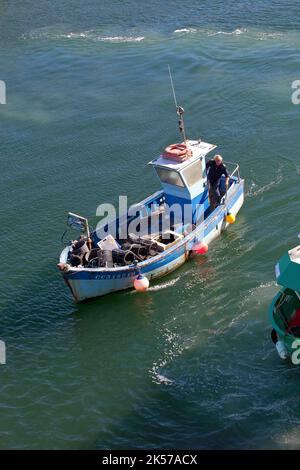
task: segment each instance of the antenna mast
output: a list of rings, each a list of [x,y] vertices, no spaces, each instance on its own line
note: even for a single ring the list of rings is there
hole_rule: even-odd
[[[168,68],[173,96],[176,109],[176,112],[179,117],[178,126],[179,124],[179,130],[180,132],[183,136],[184,141],[186,144],[186,136],[184,122],[183,116],[184,112],[184,108],[180,106],[178,106],[177,101],[175,90],[174,86],[171,72],[169,64],[168,63]]]

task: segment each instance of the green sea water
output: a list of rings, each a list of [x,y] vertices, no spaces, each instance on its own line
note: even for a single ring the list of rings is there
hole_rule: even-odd
[[[45,449],[300,448],[300,368],[281,363],[271,343],[267,309],[277,289],[273,267],[284,251],[297,244],[299,228],[299,144],[300,106],[291,104],[292,82],[300,78],[300,56],[299,7],[297,1],[185,1],[51,1],[14,0],[1,3],[0,30],[0,79],[6,81],[6,105],[0,105],[1,164],[0,181],[1,200],[0,339],[6,342],[7,364],[0,366],[0,448]],[[166,64],[171,65],[179,102],[185,106],[187,135],[217,144],[225,160],[239,162],[245,182],[245,202],[235,224],[211,245],[207,255],[190,261],[172,274],[152,284],[146,294],[125,291],[83,304],[75,304],[56,267],[68,210],[88,216],[93,226],[97,206],[104,202],[117,203],[119,195],[127,195],[132,204],[159,189],[159,182],[147,163],[168,144],[178,140],[176,119]]]

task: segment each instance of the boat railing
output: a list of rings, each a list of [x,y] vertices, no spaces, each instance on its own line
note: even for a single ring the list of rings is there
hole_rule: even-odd
[[[232,162],[226,161],[224,162],[228,168],[229,172],[229,177],[237,176],[238,182],[240,182],[241,176],[240,178],[239,164]]]

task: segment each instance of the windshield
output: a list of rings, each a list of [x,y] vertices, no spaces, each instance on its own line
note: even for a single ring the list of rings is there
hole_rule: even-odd
[[[158,176],[162,182],[180,187],[184,187],[185,186],[180,174],[173,170],[164,168],[156,167],[156,169]]]
[[[183,169],[182,172],[188,186],[192,186],[203,178],[202,171],[202,165],[200,161],[196,161],[196,162]]]

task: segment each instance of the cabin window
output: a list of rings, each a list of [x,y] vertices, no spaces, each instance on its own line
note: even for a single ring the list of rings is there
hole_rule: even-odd
[[[182,170],[182,173],[189,187],[193,186],[194,184],[198,182],[203,178],[202,171],[202,167],[201,162],[197,161],[189,166]]]
[[[162,182],[173,185],[181,187],[185,186],[181,177],[180,174],[173,170],[166,169],[164,168],[156,167],[156,169],[158,176]]]

